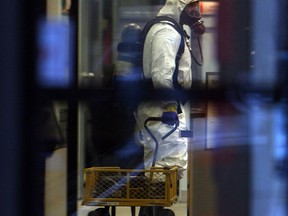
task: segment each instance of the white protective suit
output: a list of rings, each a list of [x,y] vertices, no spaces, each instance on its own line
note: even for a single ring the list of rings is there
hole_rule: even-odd
[[[158,23],[153,25],[147,35],[144,47],[143,62],[144,74],[145,78],[152,78],[154,88],[159,88],[174,89],[172,76],[175,68],[175,58],[181,42],[181,36],[173,27],[166,23]],[[182,113],[178,114],[180,124],[176,131],[160,143],[156,162],[155,166],[162,167],[173,166],[175,165],[179,167],[179,173],[181,178],[181,170],[187,169],[187,155],[188,139],[186,138],[180,137],[180,130],[187,130],[186,113],[182,105]],[[144,146],[144,163],[146,169],[151,167],[155,147],[155,143],[143,127],[145,120],[149,117],[161,117],[165,106],[172,103],[178,103],[175,101],[143,101],[139,106],[136,115],[137,123],[139,128],[139,132],[137,138],[138,142]],[[188,89],[191,87],[192,80],[191,63],[191,56],[188,48],[185,43],[185,49],[179,63],[178,80],[182,87]],[[181,12],[184,8],[192,0],[167,0],[165,5],[160,11],[157,16],[168,16],[179,22]],[[151,122],[148,127],[158,140],[166,134],[174,127],[160,122]]]

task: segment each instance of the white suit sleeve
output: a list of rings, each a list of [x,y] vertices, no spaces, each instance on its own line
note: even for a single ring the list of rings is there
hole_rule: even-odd
[[[170,89],[174,88],[173,85],[173,75],[175,68],[175,61],[176,57],[181,41],[181,37],[177,31],[172,27],[168,26],[162,29],[156,33],[152,42],[151,63],[151,77],[155,88],[166,88]]]

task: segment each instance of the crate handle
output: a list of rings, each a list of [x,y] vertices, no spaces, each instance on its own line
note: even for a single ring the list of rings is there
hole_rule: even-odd
[[[146,119],[144,123],[144,127],[155,143],[155,149],[153,158],[152,167],[154,167],[155,166],[158,153],[158,146],[159,144],[156,138],[148,127],[147,124],[148,122],[153,121],[162,121],[162,118],[160,117],[150,117]],[[175,124],[173,128],[166,134],[160,139],[163,140],[167,138],[169,136],[177,129],[178,125],[179,124]]]

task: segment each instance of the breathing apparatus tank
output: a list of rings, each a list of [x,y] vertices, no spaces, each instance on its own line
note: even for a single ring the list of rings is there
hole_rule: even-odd
[[[135,81],[135,79],[139,79],[141,77],[136,77],[140,74],[136,72],[137,68],[136,69],[135,65],[138,65],[139,61],[142,61],[141,56],[140,36],[141,34],[142,28],[138,25],[134,23],[130,23],[130,24],[125,25],[123,30],[121,34],[121,40],[117,47],[118,55],[117,54],[116,76],[118,76],[118,80],[120,78],[127,79],[127,81]]]

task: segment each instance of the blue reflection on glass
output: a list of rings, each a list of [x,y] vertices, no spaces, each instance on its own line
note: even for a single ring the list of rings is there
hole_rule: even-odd
[[[55,88],[62,88],[69,87],[72,81],[72,75],[70,69],[70,60],[72,48],[69,43],[71,39],[70,34],[71,25],[67,22],[62,21],[58,20],[46,20],[40,22],[39,26],[38,39],[38,46],[39,52],[37,70],[37,80],[38,84],[42,87]]]

